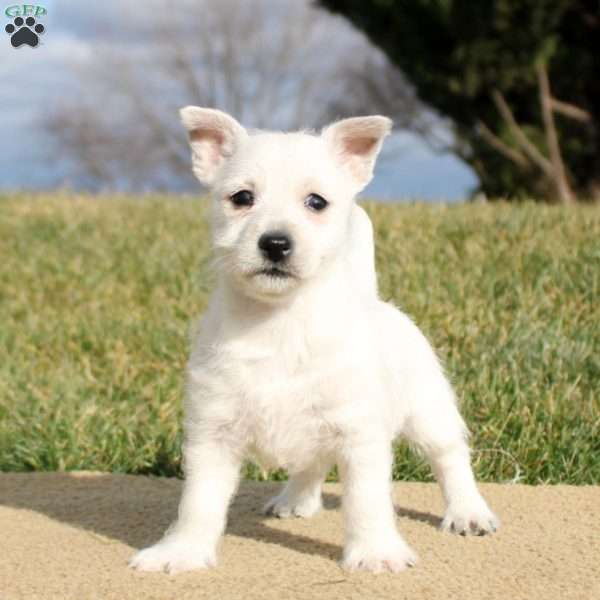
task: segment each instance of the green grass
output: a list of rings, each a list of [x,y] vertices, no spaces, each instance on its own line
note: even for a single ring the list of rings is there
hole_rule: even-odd
[[[205,308],[211,284],[205,205],[198,200],[166,198],[99,198],[19,195],[0,198],[0,470],[100,469],[110,471],[172,475],[180,473],[181,401],[190,324]],[[534,205],[396,206],[367,205],[376,227],[378,267],[382,297],[393,300],[414,317],[441,353],[461,400],[463,413],[473,433],[474,462],[479,479],[494,481],[600,483],[600,209],[589,207],[567,209]],[[394,475],[398,479],[431,479],[428,467],[418,457],[399,445]],[[261,476],[257,469],[247,467],[248,476]]]

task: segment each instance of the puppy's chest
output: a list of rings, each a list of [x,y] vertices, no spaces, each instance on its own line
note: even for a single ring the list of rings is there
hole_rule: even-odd
[[[345,429],[352,425],[353,405],[366,399],[364,379],[370,372],[368,345],[360,342],[362,338],[358,335],[356,321],[346,320],[342,328],[321,319],[316,327],[312,321],[301,323],[288,318],[276,327],[260,327],[250,328],[205,346],[200,345],[191,365],[190,383],[200,392],[191,396],[192,400],[188,406],[192,419],[207,423],[207,427],[228,432],[234,442],[243,444],[263,466],[280,466],[295,470],[304,468],[319,455],[335,450],[343,438]]]
[[[239,407],[239,423],[245,433],[249,449],[257,461],[266,466],[279,466],[297,470],[306,466],[318,454],[331,450],[338,440],[339,433],[335,424],[336,405],[338,400],[330,384],[332,362],[320,355],[316,356],[304,348],[293,348],[284,354],[280,351],[247,356],[239,361],[240,386]]]

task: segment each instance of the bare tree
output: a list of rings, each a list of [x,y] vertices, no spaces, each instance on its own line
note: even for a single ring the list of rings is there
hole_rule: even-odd
[[[44,124],[61,153],[69,159],[77,182],[91,188],[186,189],[191,185],[187,143],[177,120],[177,108],[187,104],[209,105],[232,113],[247,126],[259,128],[293,128],[320,127],[330,118],[376,110],[402,115],[401,127],[417,121],[421,108],[400,74],[387,64],[365,38],[339,19],[302,0],[181,0],[173,12],[164,0],[145,3],[143,21],[138,20],[134,39],[129,39],[127,30],[102,30],[91,57],[72,66],[73,74],[86,94],[52,108],[44,117]],[[377,69],[380,85],[373,85],[372,77]]]

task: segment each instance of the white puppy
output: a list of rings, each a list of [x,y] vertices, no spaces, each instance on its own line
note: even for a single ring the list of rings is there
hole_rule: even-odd
[[[329,469],[337,462],[344,486],[345,545],[342,564],[349,569],[400,571],[416,562],[416,556],[397,531],[391,493],[392,441],[401,435],[424,452],[440,482],[447,507],[442,528],[460,533],[488,533],[498,528],[498,521],[479,493],[471,470],[466,427],[457,409],[454,394],[429,343],[407,316],[377,297],[371,222],[353,198],[371,180],[374,162],[392,122],[381,116],[345,119],[325,128],[321,134],[249,132],[231,117],[217,110],[189,107],[180,112],[189,134],[195,175],[213,191],[212,228],[218,280],[189,362],[185,419],[184,466],[186,478],[177,521],[157,544],[136,554],[129,564],[137,569],[170,573],[215,565],[217,544],[224,530],[229,502],[237,487],[241,462],[250,455],[262,465],[286,467],[291,476],[284,488],[265,508],[274,515],[310,517],[321,508],[321,485]]]

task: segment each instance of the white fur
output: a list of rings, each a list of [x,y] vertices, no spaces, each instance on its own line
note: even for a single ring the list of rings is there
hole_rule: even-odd
[[[184,466],[186,478],[177,521],[157,544],[134,555],[130,565],[141,570],[164,570],[171,573],[215,564],[217,544],[224,530],[228,505],[237,485],[241,461],[249,455],[264,466],[287,467],[291,477],[280,494],[265,506],[266,511],[281,517],[313,515],[321,506],[321,484],[329,469],[337,463],[344,483],[343,506],[346,540],[342,564],[349,569],[399,571],[415,563],[416,557],[397,531],[391,493],[392,441],[401,435],[424,452],[440,482],[447,506],[442,528],[463,533],[485,533],[495,530],[499,523],[477,490],[470,464],[466,427],[457,409],[453,392],[429,343],[407,316],[377,296],[372,226],[365,212],[354,203],[354,196],[371,178],[374,161],[391,123],[384,117],[351,118],[326,128],[322,134],[246,132],[235,120],[219,111],[189,107],[182,111],[182,119],[190,134],[196,175],[213,189],[212,229],[218,280],[189,361],[185,416]],[[266,265],[256,243],[261,234],[276,229],[290,233],[295,246],[286,266],[293,277],[283,279],[255,273]],[[249,208],[235,208],[229,197],[243,188],[254,192],[255,204]],[[331,202],[325,210],[317,213],[306,207],[303,200],[314,192]]]

